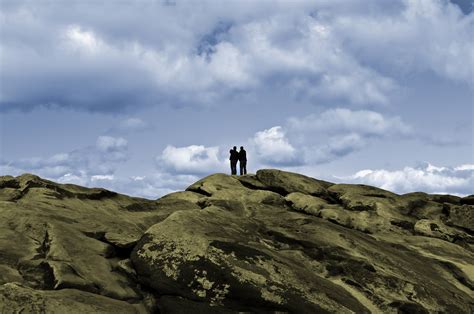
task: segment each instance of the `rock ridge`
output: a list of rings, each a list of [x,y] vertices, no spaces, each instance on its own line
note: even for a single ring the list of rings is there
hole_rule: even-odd
[[[248,312],[333,313],[474,313],[474,196],[432,195],[418,192],[401,195],[367,185],[337,184],[277,169],[263,169],[254,174],[236,176],[213,174],[198,181],[183,191],[172,193],[155,200],[132,197],[99,188],[87,188],[71,184],[59,184],[31,174],[0,177],[0,313],[49,313],[78,312],[111,313],[228,313]]]

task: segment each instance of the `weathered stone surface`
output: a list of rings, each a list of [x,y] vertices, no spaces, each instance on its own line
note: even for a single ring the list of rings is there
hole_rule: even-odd
[[[448,218],[447,223],[453,226],[461,227],[469,230],[474,233],[474,206],[463,205],[461,206],[450,206],[448,210],[449,210],[449,214]]]
[[[463,204],[470,205],[474,205],[474,195],[471,195],[464,197],[460,199],[460,203]]]
[[[461,198],[457,196],[444,194],[431,194],[433,195],[428,195],[428,198],[433,201],[435,202],[442,203],[446,203],[455,205],[459,205],[461,201]]]
[[[353,211],[363,211],[367,210],[372,211],[376,211],[379,206],[390,206],[394,203],[394,199],[397,195],[388,191],[373,187],[364,185],[335,184],[328,189],[335,197],[345,209]]]
[[[364,185],[334,184],[279,170],[261,170],[256,175],[236,176],[215,174],[196,182],[185,191],[173,193],[157,200],[134,198],[101,189],[90,189],[68,184],[59,184],[31,175],[0,177],[0,312],[11,313],[235,313],[239,312],[352,313],[472,313],[474,309],[474,250],[472,213],[474,206],[469,205],[469,198],[421,193],[398,194]]]
[[[123,313],[146,313],[150,310],[145,306],[139,304],[135,305],[122,301],[116,300],[91,293],[72,289],[65,289],[57,291],[52,291],[36,290],[13,283],[7,283],[0,286],[0,313],[8,314],[25,313]]]
[[[252,189],[256,189],[263,190],[268,189],[268,187],[258,179],[256,175],[252,174],[248,174],[246,175],[235,177],[246,187]]]
[[[186,191],[189,191],[201,194],[207,196],[211,196],[220,191],[228,192],[229,191],[245,191],[246,189],[236,178],[220,173],[211,175],[203,179],[198,181],[187,188]]]
[[[90,189],[68,184],[62,185],[28,174],[17,177],[0,177],[0,197],[8,194],[16,196],[8,199],[0,198],[0,284],[15,282],[33,289],[63,290],[68,289],[88,292],[115,300],[141,303],[145,296],[138,283],[125,274],[114,270],[121,260],[128,258],[133,247],[148,227],[164,219],[175,210],[195,209],[200,207],[192,203],[182,200],[174,200],[171,207],[168,201],[153,201],[125,196],[101,189]],[[50,292],[52,299],[55,292]]]
[[[337,204],[331,204],[327,201],[321,198],[302,193],[298,192],[294,192],[289,194],[284,198],[292,205],[293,209],[300,211],[317,216],[320,216],[321,210],[331,208],[341,208],[341,206]]]
[[[426,219],[422,219],[417,221],[417,222],[414,226],[414,231],[420,234],[431,237],[439,238],[448,241],[452,242],[457,239],[462,239],[466,240],[471,243],[474,243],[474,238],[470,236],[464,232],[460,230],[455,229],[445,225],[437,221]]]
[[[284,195],[294,192],[299,192],[316,196],[326,195],[326,189],[333,184],[332,183],[312,178],[299,174],[282,171],[274,169],[266,169],[257,171],[256,178],[265,185],[267,189],[273,190]]]
[[[200,211],[174,213],[164,221],[150,228],[132,254],[132,260],[141,278],[153,288],[166,294],[177,294],[191,300],[199,301],[240,311],[282,311],[303,312],[334,311],[347,312],[351,309],[361,312],[367,312],[366,308],[353,297],[345,289],[298,263],[291,263],[292,259],[285,253],[273,252],[265,241],[271,241],[272,230],[262,229],[258,220],[244,219],[218,207],[211,206]]]
[[[411,310],[422,312],[435,312],[439,311],[469,313],[474,305],[471,288],[474,256],[470,246],[454,244],[459,237],[469,240],[468,233],[444,225],[443,202],[434,202],[427,194],[415,194],[403,196],[368,186],[340,185],[327,184],[318,192],[305,188],[300,192],[287,193],[291,188],[274,188],[284,183],[269,184],[269,180],[261,182],[258,175],[249,179],[221,178],[217,175],[206,178],[187,189],[204,195],[198,202],[202,210],[177,212],[150,228],[136,246],[131,257],[140,281],[158,291],[175,296],[172,300],[185,300],[237,311],[356,312],[393,312]],[[284,195],[286,204],[275,199],[265,204],[252,194],[260,190],[272,190]],[[422,232],[426,217],[437,218],[429,222],[439,224],[444,232]],[[290,173],[278,172],[279,177],[293,177]]]

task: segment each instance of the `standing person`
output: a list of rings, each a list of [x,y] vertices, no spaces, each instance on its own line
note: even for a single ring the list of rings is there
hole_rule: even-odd
[[[235,145],[230,151],[230,156],[229,161],[230,159],[231,173],[232,175],[236,175],[237,173],[237,162],[239,159],[239,154]]]
[[[246,151],[245,151],[243,146],[241,146],[240,149],[239,154],[238,152],[239,157],[240,171],[240,175],[247,174],[247,170],[246,168],[247,162]]]

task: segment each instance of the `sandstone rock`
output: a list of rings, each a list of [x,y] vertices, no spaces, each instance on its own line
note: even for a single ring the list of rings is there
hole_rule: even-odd
[[[248,174],[246,175],[235,177],[246,187],[252,189],[256,189],[265,190],[269,188],[265,185],[265,184],[258,180],[257,176],[252,174]]]
[[[425,219],[421,219],[415,224],[414,228],[415,232],[426,236],[438,238],[452,242],[457,235],[458,237],[460,233],[453,230],[439,222],[434,220]]]
[[[471,195],[464,197],[460,199],[460,203],[463,204],[470,205],[474,205],[474,195]]]
[[[432,201],[433,197],[425,193],[415,192],[417,193],[411,193],[405,194],[400,196],[398,200],[397,208],[405,215],[414,217],[418,219],[438,219],[445,214],[443,212],[444,207],[443,203],[436,201]],[[434,199],[439,201],[439,198],[435,195]]]
[[[192,203],[197,204],[199,200],[201,200],[204,196],[201,194],[195,192],[189,191],[179,191],[181,192],[177,192],[171,193],[159,199],[160,202],[164,202],[172,200],[187,201],[191,202]]]
[[[455,205],[459,205],[461,201],[461,198],[457,196],[444,194],[433,194],[428,196],[428,198],[432,201],[440,203],[446,203]]]
[[[190,191],[201,194],[207,196],[211,196],[219,191],[238,190],[243,191],[247,189],[235,178],[224,174],[218,173],[207,177],[198,181],[187,188],[186,191]]]
[[[447,222],[450,225],[464,228],[474,233],[474,205],[464,205],[460,206],[449,206],[449,214]]]
[[[69,184],[61,185],[29,174],[16,177],[0,177],[0,245],[0,284],[15,282],[33,289],[49,289],[60,291],[71,289],[77,292],[83,291],[99,296],[106,296],[112,300],[120,300],[140,303],[146,293],[138,287],[138,283],[122,272],[112,271],[121,260],[128,258],[133,247],[148,227],[164,219],[175,210],[199,208],[196,204],[182,200],[176,200],[171,203],[134,198],[101,189],[89,189]],[[8,199],[2,198],[5,194],[16,195]],[[37,292],[27,289],[35,296]],[[54,292],[47,294],[53,298]]]
[[[130,197],[102,189],[91,189],[69,184],[59,184],[31,175],[0,177],[0,312],[65,313],[234,313],[238,312],[367,313],[417,312],[422,313],[472,313],[474,309],[474,243],[472,233],[472,206],[468,198],[420,193],[399,195],[369,186],[334,184],[287,172],[275,170],[261,170],[256,175],[236,176],[217,174],[206,177],[192,185],[186,191],[173,193],[154,201]]]
[[[105,297],[95,294],[78,290],[66,289],[55,291],[50,291],[36,290],[13,283],[7,283],[0,286],[0,313],[10,314],[19,313],[125,313],[146,313],[150,310],[142,305],[135,305]]]
[[[178,295],[191,300],[205,302],[213,306],[221,306],[238,311],[276,311],[313,312],[333,310],[348,312],[350,308],[362,313],[368,310],[341,287],[301,266],[289,263],[285,255],[269,250],[263,234],[258,236],[259,225],[251,220],[245,220],[217,207],[211,206],[200,211],[174,213],[164,221],[150,228],[132,253],[132,260],[141,279],[155,289],[166,294]],[[325,293],[317,292],[323,286]]]
[[[328,189],[338,200],[345,209],[353,211],[363,211],[367,210],[372,211],[376,211],[378,206],[389,206],[394,203],[394,201],[397,195],[388,191],[373,187],[364,185],[335,184]]]
[[[300,211],[317,216],[319,216],[322,209],[327,208],[333,208],[335,207],[339,209],[340,205],[329,204],[329,202],[321,198],[313,196],[298,192],[288,194],[288,195],[284,198],[292,204],[293,209]]]
[[[255,177],[266,186],[266,188],[285,195],[294,192],[299,192],[315,196],[323,196],[327,194],[326,189],[332,185],[332,183],[312,178],[302,175],[278,170],[272,169],[258,170]]]

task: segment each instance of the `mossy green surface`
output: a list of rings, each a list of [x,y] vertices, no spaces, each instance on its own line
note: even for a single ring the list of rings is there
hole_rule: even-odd
[[[283,171],[269,169],[241,177],[215,174],[196,182],[185,191],[173,193],[156,200],[135,198],[102,189],[91,189],[68,184],[59,184],[31,175],[0,177],[0,313],[51,313],[150,313],[158,311],[165,313],[197,312],[206,313],[259,312],[336,313],[396,313],[401,311],[471,313],[474,308],[474,263],[472,214],[474,209],[468,198],[420,193],[401,195],[364,185],[335,184]]]

